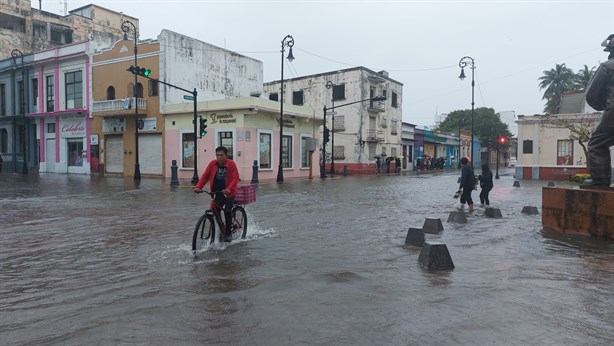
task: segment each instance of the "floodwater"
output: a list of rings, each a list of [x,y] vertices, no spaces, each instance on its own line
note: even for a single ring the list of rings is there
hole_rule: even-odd
[[[345,177],[258,184],[258,202],[248,205],[248,238],[231,244],[214,244],[194,257],[191,252],[191,236],[196,219],[208,203],[206,196],[193,194],[189,183],[172,189],[166,181],[143,179],[138,189],[130,179],[48,174],[24,176],[0,175],[0,345],[50,344],[189,345],[216,344],[249,345],[434,345],[559,344],[612,345],[614,341],[614,242],[600,239],[565,236],[542,232],[541,217],[521,214],[523,205],[541,207],[541,188],[546,182],[524,181],[515,189],[512,176],[503,175],[491,193],[491,203],[502,210],[503,219],[484,218],[482,208],[468,217],[469,224],[446,223],[450,211],[454,209],[457,174]],[[445,231],[426,239],[447,244],[456,268],[449,271],[424,271],[417,262],[420,248],[403,245],[408,227],[421,227],[426,218],[442,218]]]

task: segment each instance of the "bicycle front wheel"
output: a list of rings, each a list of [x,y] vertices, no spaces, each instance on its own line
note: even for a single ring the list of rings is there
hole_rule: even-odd
[[[215,238],[215,226],[213,216],[209,214],[203,214],[199,219],[195,227],[193,235],[192,244],[192,250],[194,254],[196,251],[200,250],[208,244],[206,243],[213,243]]]
[[[241,206],[237,205],[232,210],[232,220],[233,224],[232,231],[233,234],[240,234],[241,239],[245,239],[247,231],[247,217],[245,209]]]

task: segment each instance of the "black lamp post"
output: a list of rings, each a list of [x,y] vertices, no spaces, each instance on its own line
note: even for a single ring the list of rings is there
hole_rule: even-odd
[[[334,109],[354,104],[371,101],[384,101],[388,98],[385,96],[377,96],[371,98],[353,102],[331,107],[332,108],[327,108],[326,105],[323,108],[323,114],[324,130],[323,128],[324,137],[326,137],[325,133],[327,132],[326,123],[326,117],[328,110],[334,111]],[[326,171],[325,167],[326,161],[326,142],[324,139],[322,142],[322,163],[320,167],[320,178],[326,178]]]
[[[330,171],[331,175],[335,175],[334,156],[334,134],[335,130],[334,125],[334,117],[335,113],[331,114],[332,119],[331,122],[331,133],[332,131],[331,138],[331,167]],[[332,104],[332,109],[336,108],[335,107],[334,104],[334,88],[333,90],[334,85],[332,81],[327,81],[326,86],[327,89],[333,89],[331,98]]]
[[[277,183],[283,183],[284,178],[283,175],[283,165],[282,161],[283,153],[283,124],[284,84],[284,79],[283,75],[284,71],[284,60],[285,46],[289,47],[289,52],[287,58],[291,63],[294,59],[292,52],[292,48],[294,44],[294,40],[291,35],[287,35],[282,41],[281,48],[281,83],[280,104],[280,108],[279,127],[280,131],[279,154],[279,162],[277,180],[276,178]]]
[[[499,136],[497,139],[497,143],[496,162],[496,172],[495,179],[499,179],[499,168],[500,152],[500,148],[502,141],[501,137]]]
[[[134,78],[133,93],[135,104],[135,155],[135,161],[134,180],[140,180],[141,178],[139,160],[139,127],[138,108],[137,78],[137,74],[134,74]],[[137,59],[138,50],[137,46],[138,36],[138,31],[135,25],[127,20],[122,23],[121,28],[124,33],[124,40],[128,40],[128,33],[131,32],[133,33],[134,43],[134,67],[138,66]]]
[[[20,105],[20,108],[23,112],[24,134],[24,148],[23,159],[22,174],[28,174],[27,156],[28,148],[28,140],[27,135],[28,131],[28,127],[26,119],[26,109],[25,104],[27,104],[27,99],[25,95],[27,88],[26,81],[26,77],[24,65],[24,60],[23,53],[18,49],[12,49],[11,56],[15,65],[16,65],[16,59],[20,57],[21,63],[22,80],[23,90],[23,102],[25,103]]]
[[[472,78],[471,85],[472,89],[471,110],[471,134],[470,153],[471,165],[473,168],[474,162],[473,158],[474,144],[474,88],[475,84],[474,75],[475,66],[474,59],[468,56],[464,56],[459,62],[459,67],[461,68],[461,72],[459,78],[459,79],[464,80],[465,76],[464,69],[468,64],[471,69],[472,73]]]

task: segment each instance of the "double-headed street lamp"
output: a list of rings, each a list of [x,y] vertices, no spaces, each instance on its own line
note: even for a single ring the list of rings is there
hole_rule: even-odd
[[[459,62],[459,67],[461,68],[461,72],[459,78],[459,79],[464,80],[465,76],[464,69],[468,64],[471,69],[472,73],[472,79],[471,84],[472,90],[471,107],[471,132],[470,155],[471,165],[474,165],[473,157],[474,145],[474,89],[475,85],[474,74],[475,66],[474,59],[468,56],[464,56]],[[459,132],[459,140],[460,138],[460,130]]]
[[[277,180],[276,178],[277,183],[282,183],[284,179],[283,174],[283,159],[282,161],[283,153],[283,124],[284,84],[284,59],[285,47],[289,47],[289,52],[287,58],[290,63],[295,59],[292,53],[292,48],[294,44],[294,40],[291,35],[287,35],[281,42],[281,83],[280,104],[280,108],[279,127],[280,131],[279,152],[279,162]]]
[[[332,108],[327,108],[326,105],[323,107],[323,131],[322,152],[322,160],[320,168],[320,178],[326,178],[326,144],[328,141],[328,129],[326,126],[326,118],[328,110],[333,111],[337,108],[343,107],[354,104],[371,101],[384,101],[388,98],[385,96],[378,96],[362,100],[331,107]]]
[[[139,117],[138,109],[137,74],[134,74],[133,94],[135,102],[135,144],[136,142],[135,151],[136,155],[135,160],[134,180],[140,180],[141,178],[139,160]],[[127,20],[122,23],[121,28],[124,33],[124,40],[128,40],[128,33],[131,32],[133,33],[134,43],[134,67],[138,66],[137,59],[138,50],[137,46],[138,36],[138,31],[135,25]]]
[[[26,96],[25,98],[27,88],[26,81],[26,77],[24,65],[24,57],[22,52],[18,49],[13,49],[11,52],[11,56],[13,60],[14,65],[16,65],[16,59],[20,57],[21,63],[22,80],[23,90],[23,99],[19,100],[23,102],[19,107],[23,112],[24,131],[23,135],[24,147],[23,159],[22,174],[28,174],[27,158],[28,146],[28,140],[27,136],[28,130],[28,125],[26,119],[26,109],[25,105],[28,102]],[[16,125],[16,121],[13,123]]]

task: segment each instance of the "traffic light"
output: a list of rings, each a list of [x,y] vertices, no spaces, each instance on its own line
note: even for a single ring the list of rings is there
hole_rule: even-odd
[[[134,66],[132,65],[126,70],[136,75],[147,77],[151,74],[151,70],[150,69],[142,68],[138,66]]]
[[[499,144],[501,145],[505,145],[507,140],[508,139],[504,137],[500,137],[499,140]]]
[[[205,136],[207,132],[206,130],[207,126],[207,119],[201,116],[199,117],[200,123],[200,138],[201,138]]]
[[[324,142],[325,144],[329,142],[330,140],[330,131],[329,129],[325,127],[324,130]]]

